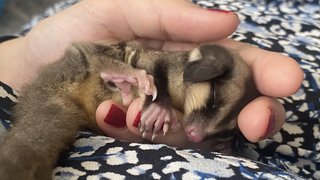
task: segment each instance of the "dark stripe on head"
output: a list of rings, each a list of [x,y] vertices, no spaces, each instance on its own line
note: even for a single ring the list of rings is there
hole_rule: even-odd
[[[160,103],[165,107],[169,107],[171,105],[170,96],[168,92],[168,64],[164,61],[160,59],[158,60],[156,60],[154,64],[154,72],[150,75],[154,76],[154,82],[156,87],[157,87],[158,91],[157,100],[156,98],[155,102]],[[152,97],[148,95],[145,103],[144,106],[145,107],[149,106],[152,102]]]
[[[217,100],[216,93],[215,84],[214,80],[211,80],[209,83],[211,87],[212,92],[211,90],[209,97],[210,98],[208,98],[206,103],[208,108],[209,108],[209,111],[213,111],[216,107],[220,107],[215,103],[217,103],[216,100]]]

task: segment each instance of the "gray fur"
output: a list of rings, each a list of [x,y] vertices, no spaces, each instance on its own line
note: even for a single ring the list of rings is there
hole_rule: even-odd
[[[236,129],[236,115],[245,104],[257,95],[249,94],[248,90],[255,92],[249,69],[239,56],[219,46],[213,45],[206,45],[195,50],[201,53],[198,59],[191,58],[190,52],[166,52],[144,49],[136,45],[122,43],[111,45],[107,45],[99,43],[76,43],[69,48],[62,59],[44,68],[37,79],[21,91],[18,104],[15,108],[14,119],[14,125],[5,138],[0,148],[0,179],[26,179],[50,179],[52,170],[60,153],[71,145],[79,131],[83,129],[88,129],[100,132],[95,122],[95,110],[102,101],[109,99],[113,99],[121,103],[121,99],[115,99],[118,93],[109,88],[100,77],[101,72],[125,72],[143,69],[153,76],[159,93],[155,102],[161,104],[166,108],[175,108],[184,113],[183,123],[185,127],[195,123],[203,132],[205,137],[213,136],[219,134],[218,139],[224,131],[229,133],[225,140],[230,140]],[[203,87],[207,87],[206,94],[199,94],[196,90]],[[151,99],[147,97],[145,103],[145,108],[150,104]],[[199,69],[200,74],[190,74],[195,69]],[[157,78],[158,73],[166,73]],[[202,66],[204,63],[210,66]],[[211,107],[205,106],[211,103]]]

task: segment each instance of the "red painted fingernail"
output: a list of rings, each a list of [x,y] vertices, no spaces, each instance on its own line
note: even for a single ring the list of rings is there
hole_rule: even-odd
[[[270,108],[269,107],[270,113],[270,115],[268,125],[265,133],[264,136],[263,135],[261,139],[263,139],[267,138],[274,129],[276,124],[276,115],[274,111]]]
[[[120,108],[115,105],[112,104],[110,109],[109,112],[104,120],[104,122],[115,127],[120,128],[125,127],[126,125],[126,115]]]
[[[208,9],[209,11],[218,12],[226,14],[232,13],[232,11],[224,10],[220,9],[216,9],[210,8],[212,9]]]
[[[139,112],[134,120],[133,125],[134,127],[138,128],[139,126],[139,124],[141,120],[141,112]]]

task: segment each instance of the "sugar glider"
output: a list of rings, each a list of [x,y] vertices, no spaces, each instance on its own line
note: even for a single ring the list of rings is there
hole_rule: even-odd
[[[147,133],[151,133],[155,136],[164,134],[171,129],[177,129],[181,123],[189,139],[195,143],[209,138],[214,140],[215,144],[223,143],[232,139],[237,130],[236,117],[242,107],[256,96],[254,85],[249,69],[239,56],[235,53],[220,46],[208,44],[187,52],[166,52],[143,48],[135,43],[117,43],[113,44],[95,43],[74,43],[60,60],[44,68],[35,81],[23,88],[19,101],[14,110],[14,125],[5,137],[0,148],[0,178],[5,179],[50,179],[52,170],[60,153],[71,145],[80,130],[88,129],[100,132],[95,122],[95,112],[99,104],[108,99],[112,99],[127,106],[137,96],[145,97],[140,125],[140,130],[143,136]],[[181,111],[184,115],[181,121],[173,109]]]

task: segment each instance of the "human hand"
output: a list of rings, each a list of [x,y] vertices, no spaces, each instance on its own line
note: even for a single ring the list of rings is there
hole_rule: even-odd
[[[123,41],[143,39],[151,46],[160,45],[159,43],[153,44],[153,40],[157,40],[162,41],[162,49],[177,50],[176,48],[183,49],[190,49],[190,43],[196,43],[220,40],[225,38],[234,32],[239,22],[236,14],[216,11],[207,11],[183,0],[138,0],[134,1],[120,0],[103,1],[95,0],[84,0],[79,3],[61,12],[42,21],[38,24],[24,37],[0,44],[0,67],[3,67],[0,73],[1,80],[18,89],[26,83],[31,81],[37,74],[39,70],[43,66],[59,59],[63,54],[65,50],[72,42],[79,41],[99,41],[103,40],[116,41]]]
[[[303,75],[301,70],[295,61],[290,58],[277,53],[266,51],[249,45],[245,43],[238,42],[228,39],[217,42],[218,44],[238,52],[252,69],[253,75],[257,88],[263,95],[257,98],[245,106],[240,113],[238,117],[238,125],[241,131],[249,141],[254,142],[270,137],[279,131],[285,119],[285,111],[282,105],[277,101],[276,97],[283,97],[293,94],[299,87],[303,78]],[[106,133],[114,137],[134,141],[140,140],[141,134],[136,126],[142,101],[139,99],[132,103],[127,110],[122,106],[111,101],[107,101],[101,104],[98,109],[96,115],[97,122],[100,128]],[[160,143],[164,143],[181,147],[190,146],[190,142],[186,138],[184,130],[180,128],[180,130],[165,136],[158,136],[153,142]],[[122,112],[128,115],[121,121],[126,121],[126,126],[121,128],[126,129],[126,131],[115,131],[113,126],[105,122],[111,114],[117,113],[121,114],[121,111],[114,111],[116,105]],[[149,140],[151,139],[151,134],[145,138]],[[199,144],[199,146],[203,146],[205,144]],[[113,106],[112,110],[109,109]],[[132,136],[133,134],[137,136]]]
[[[110,1],[84,0],[76,5],[41,22],[25,37],[1,45],[0,50],[1,58],[6,65],[0,64],[1,67],[5,67],[9,74],[4,75],[5,71],[0,74],[1,79],[18,90],[23,84],[32,80],[36,76],[40,67],[58,59],[70,43],[76,41],[88,41],[111,40],[119,41],[140,40],[145,46],[166,50],[188,50],[203,42],[218,41],[225,38],[234,32],[239,22],[237,16],[231,12],[210,11],[199,8],[183,0],[162,0]],[[287,96],[294,92],[300,86],[302,78],[302,72],[296,63],[290,58],[252,47],[248,45],[230,40],[222,40],[219,44],[237,50],[252,68],[258,89],[266,96],[258,98],[246,106],[241,112],[238,119],[240,129],[247,139],[254,142],[262,138],[268,137],[278,131],[284,120],[284,109],[275,99],[269,97]],[[132,123],[138,111],[137,106],[133,102],[127,112],[127,130],[121,131],[104,123],[99,127],[108,135],[121,138],[137,134],[132,128]],[[106,117],[109,111],[108,102],[101,105],[106,107],[97,110],[97,122],[103,122],[100,117]],[[275,125],[271,132],[266,133],[271,115],[270,107],[276,115]],[[12,59],[24,60],[18,64],[7,65]],[[167,143],[168,138],[159,138],[159,142]],[[184,134],[172,134],[176,136],[182,137]],[[283,87],[280,92],[277,85]],[[183,139],[173,138],[183,142]],[[7,52],[17,52],[21,52],[11,54]],[[112,133],[113,131],[121,135]]]

